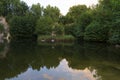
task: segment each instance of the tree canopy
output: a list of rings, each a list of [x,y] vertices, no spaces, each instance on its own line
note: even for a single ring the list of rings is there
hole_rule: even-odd
[[[113,43],[120,43],[120,25],[119,27],[120,21],[120,1],[118,0],[99,0],[99,3],[96,5],[88,7],[85,5],[77,5],[70,7],[70,8],[67,14],[63,16],[60,12],[59,7],[58,9],[55,5],[54,7],[50,5],[49,5],[45,8],[38,3],[39,4],[33,4],[30,8],[25,2],[18,0],[0,0],[0,15],[6,17],[8,22],[12,22],[9,24],[14,24],[14,22],[18,21],[17,24],[14,25],[15,28],[13,29],[12,30],[13,25],[9,26],[12,28],[10,28],[11,34],[18,26],[21,27],[17,29],[19,29],[24,28],[21,30],[24,30],[25,26],[29,28],[33,23],[34,25],[34,30],[31,30],[35,32],[32,32],[38,35],[52,35],[50,34],[54,31],[57,35],[57,33],[60,35],[72,35],[77,38],[81,38],[81,40],[96,41],[103,41]],[[23,23],[19,20],[27,21],[29,22],[29,17],[30,17],[35,19],[31,20],[31,23],[24,22],[26,24],[21,24]],[[16,17],[18,18],[13,18]],[[25,17],[25,20],[24,19]],[[29,25],[26,25],[27,24]]]

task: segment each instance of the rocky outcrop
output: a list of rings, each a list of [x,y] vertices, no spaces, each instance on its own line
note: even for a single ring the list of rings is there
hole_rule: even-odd
[[[0,19],[0,25],[1,23],[4,27],[4,31],[0,33],[0,39],[7,39],[8,40],[10,36],[9,33],[9,26],[5,18],[1,16]]]

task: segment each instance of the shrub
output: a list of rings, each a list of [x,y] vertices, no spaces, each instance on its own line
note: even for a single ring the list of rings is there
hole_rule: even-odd
[[[120,44],[120,30],[116,30],[118,31],[114,31],[108,41],[111,43],[116,44]]]
[[[64,33],[64,29],[63,25],[57,23],[55,24],[54,25],[54,26],[52,30],[54,31],[56,35],[63,35]]]
[[[37,34],[40,35],[50,35],[52,31],[53,21],[50,17],[40,17],[37,22],[36,31]]]
[[[12,38],[28,38],[33,37],[33,36],[35,33],[35,25],[36,27],[35,23],[36,25],[36,20],[31,16],[32,17],[28,16],[21,16],[23,17],[19,16],[14,16],[10,21],[10,33]]]
[[[103,24],[96,21],[93,21],[90,25],[89,24],[85,30],[84,39],[90,41],[106,41],[108,38],[108,34],[109,28],[107,26],[103,25],[101,25]]]

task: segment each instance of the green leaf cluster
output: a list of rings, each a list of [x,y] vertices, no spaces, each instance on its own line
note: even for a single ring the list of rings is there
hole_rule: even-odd
[[[10,24],[10,33],[12,38],[27,38],[32,37],[35,33],[35,26],[36,26],[34,17],[26,16],[23,17],[19,16],[15,16],[11,19]]]

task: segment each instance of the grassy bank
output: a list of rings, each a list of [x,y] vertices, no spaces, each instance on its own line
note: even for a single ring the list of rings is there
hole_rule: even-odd
[[[48,35],[41,35],[38,37],[38,41],[43,42],[70,42],[75,40],[75,38],[71,35],[59,35],[52,37],[54,36]]]

